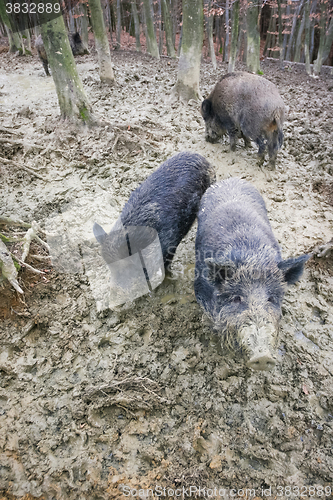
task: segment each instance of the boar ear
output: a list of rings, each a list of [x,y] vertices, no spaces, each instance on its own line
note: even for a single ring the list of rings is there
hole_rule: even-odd
[[[104,241],[107,234],[104,230],[99,224],[95,223],[94,222],[93,231],[94,235],[98,243],[102,244]]]
[[[284,279],[287,283],[289,285],[296,283],[300,278],[303,272],[305,262],[311,257],[311,254],[305,254],[298,257],[288,259],[284,261],[278,262],[278,266],[284,274]]]
[[[212,105],[211,101],[207,99],[205,99],[202,103],[201,108],[201,112],[204,119],[205,121],[211,115]]]
[[[211,282],[216,284],[220,284],[231,278],[233,274],[234,270],[234,264],[229,262],[223,263],[217,262],[212,258],[206,258],[204,262],[205,262],[208,270],[207,279]]]

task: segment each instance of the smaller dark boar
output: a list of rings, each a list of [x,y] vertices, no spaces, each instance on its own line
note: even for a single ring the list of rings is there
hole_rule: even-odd
[[[201,110],[206,126],[206,140],[210,142],[216,142],[219,138],[228,133],[230,140],[231,151],[235,150],[237,137],[243,137],[246,147],[250,146],[250,140],[255,141],[259,147],[258,153],[260,166],[264,161],[265,152],[268,147],[269,163],[271,168],[275,168],[277,152],[281,147],[283,142],[283,126],[285,110],[285,105],[275,85],[263,77],[245,72],[235,72],[224,75],[215,87],[207,99],[202,102]]]
[[[77,32],[75,33],[68,33],[68,36],[73,55],[75,56],[89,54],[88,48],[83,44],[80,34]],[[37,52],[39,57],[42,62],[46,75],[50,76],[48,65],[48,61],[45,49],[41,35],[39,35],[36,40],[35,45]]]
[[[142,226],[155,229],[159,237],[165,269],[167,269],[174,256],[176,248],[189,231],[197,215],[201,198],[205,191],[215,180],[214,169],[205,158],[198,154],[187,152],[182,152],[167,160],[140,185],[131,195],[120,216],[123,227]],[[102,246],[102,254],[105,260],[107,255],[112,256],[117,254],[119,249],[113,247],[118,245],[118,240],[114,236],[114,229],[108,235],[96,222],[92,229],[97,240]]]
[[[281,305],[287,286],[295,283],[301,276],[305,262],[309,259],[310,255],[282,260],[279,245],[273,234],[268,218],[264,201],[257,189],[247,182],[237,178],[231,178],[211,186],[203,196],[198,214],[198,227],[196,241],[196,265],[195,292],[197,300],[227,344],[243,353],[249,367],[259,370],[270,370],[275,364],[279,322],[281,314]]]

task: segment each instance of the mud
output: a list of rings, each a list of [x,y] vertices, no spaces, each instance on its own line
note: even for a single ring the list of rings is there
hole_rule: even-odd
[[[284,300],[279,347],[279,363],[271,373],[256,373],[245,367],[241,359],[224,349],[203,320],[193,292],[195,226],[178,248],[171,273],[155,291],[115,310],[103,309],[96,301],[85,272],[62,272],[47,262],[27,261],[48,271],[41,278],[22,269],[19,281],[25,290],[22,299],[6,284],[2,284],[0,350],[0,498],[90,499],[125,498],[130,486],[143,498],[147,488],[161,487],[160,498],[187,497],[190,486],[205,489],[205,498],[244,498],[246,488],[252,498],[305,498],[330,498],[333,490],[333,281],[331,259],[311,259],[300,282],[289,290]],[[73,232],[81,230],[75,221],[84,220],[83,236],[90,237],[89,223],[96,218],[105,227],[116,219],[132,190],[168,157],[184,149],[202,154],[216,167],[218,180],[234,175],[249,180],[260,190],[266,202],[272,227],[286,258],[307,252],[333,237],[332,187],[332,108],[332,76],[312,79],[297,67],[280,71],[273,61],[262,62],[263,75],[276,84],[289,109],[285,127],[285,143],[278,156],[275,172],[257,166],[256,147],[246,151],[240,142],[235,153],[230,153],[228,143],[206,144],[199,103],[173,103],[171,96],[177,73],[177,62],[164,57],[158,62],[145,55],[128,52],[112,52],[117,85],[113,88],[99,84],[96,53],[76,60],[84,86],[102,126],[78,131],[58,121],[59,111],[52,78],[46,78],[37,57],[24,59],[1,54],[0,97],[1,127],[16,132],[0,143],[0,155],[15,163],[1,166],[0,204],[2,214],[28,222],[35,220],[44,228],[49,217],[67,210],[72,214]],[[220,63],[216,72],[206,60],[201,67],[201,94],[206,97],[227,66]],[[19,167],[35,168],[43,180]],[[8,226],[6,235],[19,230]],[[44,252],[38,244],[32,253]]]

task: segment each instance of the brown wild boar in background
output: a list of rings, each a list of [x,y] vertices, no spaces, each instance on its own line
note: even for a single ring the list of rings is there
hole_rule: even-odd
[[[259,157],[259,164],[263,165],[266,148],[268,151],[270,167],[274,169],[278,150],[283,144],[283,125],[285,110],[285,105],[275,85],[263,77],[245,72],[235,72],[224,75],[215,87],[207,99],[202,102],[201,112],[206,124],[206,140],[210,142],[217,142],[224,134],[229,133],[231,150],[235,151],[237,137],[243,137],[246,147],[250,146],[250,140],[255,141],[259,147],[258,153]]]

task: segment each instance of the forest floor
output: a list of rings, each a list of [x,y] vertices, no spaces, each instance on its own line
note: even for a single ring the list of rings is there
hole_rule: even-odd
[[[301,498],[330,498],[333,479],[333,285],[332,258],[310,259],[300,283],[290,288],[284,300],[279,343],[279,362],[272,372],[255,372],[245,367],[243,361],[223,348],[204,322],[193,291],[195,225],[176,251],[172,274],[153,292],[114,310],[101,307],[90,284],[88,273],[71,268],[62,271],[49,260],[41,261],[31,255],[47,253],[39,242],[34,243],[26,262],[45,272],[39,276],[24,268],[18,276],[25,295],[21,297],[5,282],[0,290],[0,500],[16,498],[75,499],[99,500],[125,498],[130,487],[137,490],[160,486],[161,498],[186,497],[200,487],[206,498]],[[280,70],[274,61],[262,61],[264,76],[276,84],[289,109],[284,128],[286,138],[274,172],[257,166],[256,147],[246,151],[241,142],[232,154],[227,141],[216,144],[206,143],[199,103],[171,103],[170,98],[177,74],[177,61],[164,57],[159,61],[135,52],[111,52],[117,83],[112,89],[99,83],[96,52],[76,60],[86,92],[103,126],[75,131],[71,126],[59,122],[59,109],[52,78],[46,78],[37,57],[21,58],[0,53],[0,127],[0,156],[13,162],[1,165],[0,206],[2,215],[47,227],[52,217],[68,214],[72,224],[67,229],[69,240],[78,234],[93,241],[92,224],[95,219],[107,228],[116,219],[132,191],[167,158],[183,150],[201,153],[216,167],[218,180],[237,175],[253,183],[264,196],[273,230],[281,246],[284,257],[300,255],[333,238],[333,79],[329,75],[313,80],[297,66]],[[206,96],[227,67],[220,62],[216,71],[204,60],[201,69],[201,94]],[[3,234],[22,237],[26,228],[1,225]],[[20,167],[36,168],[39,178]],[[20,243],[14,243],[11,251],[21,253]]]

